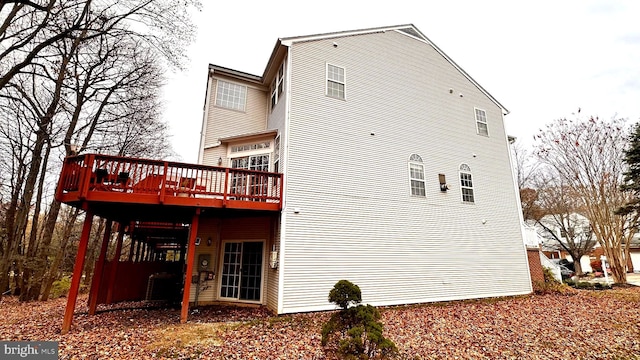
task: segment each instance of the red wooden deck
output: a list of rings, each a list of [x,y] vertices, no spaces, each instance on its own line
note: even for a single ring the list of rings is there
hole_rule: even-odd
[[[162,205],[195,208],[221,208],[255,210],[281,211],[282,174],[173,162],[93,154],[65,158],[55,197],[62,202],[79,207],[84,202],[93,203],[128,205]],[[156,206],[150,207],[158,210]]]
[[[56,193],[56,199],[71,206],[83,208],[86,215],[81,235],[62,327],[63,334],[70,330],[86,254],[93,217],[97,215],[107,220],[100,256],[95,266],[95,272],[89,299],[89,313],[94,314],[99,303],[128,299],[139,299],[152,272],[169,270],[177,279],[193,273],[196,239],[200,215],[203,211],[224,213],[231,212],[236,216],[258,211],[276,213],[282,209],[282,190],[283,178],[281,174],[248,170],[93,154],[65,158]],[[129,260],[124,262],[115,260],[107,265],[106,256],[113,221],[120,223],[115,258],[120,259],[125,226],[133,233],[137,231],[146,232],[148,236],[132,236]],[[169,245],[179,247],[180,261],[174,264],[162,260],[162,249],[153,240],[152,231],[157,228],[166,239],[171,230],[186,230],[185,224],[189,224],[189,231],[176,235]],[[181,322],[187,322],[191,281],[176,281],[183,284],[182,297]],[[118,276],[127,278],[119,282],[120,291],[115,289]],[[181,269],[184,264],[187,268],[182,272],[174,269]]]

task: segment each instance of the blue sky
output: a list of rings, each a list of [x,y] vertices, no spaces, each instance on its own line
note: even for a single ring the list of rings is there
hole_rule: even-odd
[[[290,0],[217,2],[204,1],[203,11],[193,15],[198,27],[198,38],[189,51],[190,61],[185,72],[170,74],[165,91],[165,117],[171,128],[173,146],[183,161],[196,163],[208,64],[215,64],[261,76],[277,38],[412,23],[505,106],[511,113],[505,117],[506,131],[528,145],[534,133],[551,120],[569,116],[580,107],[584,114],[609,118],[614,116],[628,118],[632,123],[640,120],[640,1],[630,0],[556,1],[542,0],[533,2],[488,0],[480,1],[368,1],[328,0],[314,3]]]

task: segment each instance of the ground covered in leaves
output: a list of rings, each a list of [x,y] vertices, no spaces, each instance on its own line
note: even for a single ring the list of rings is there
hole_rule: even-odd
[[[401,359],[640,359],[640,287],[599,291],[574,290],[564,294],[553,294],[442,303],[381,309],[385,335],[396,343]],[[320,330],[330,313],[301,314],[273,317],[266,310],[253,308],[215,307],[202,308],[191,314],[187,324],[179,324],[180,309],[154,308],[142,303],[120,304],[114,307],[99,307],[97,316],[87,316],[86,297],[80,297],[72,329],[67,335],[60,335],[65,299],[43,302],[20,303],[13,297],[3,297],[1,303],[0,340],[60,341],[60,359],[330,359],[320,344]]]

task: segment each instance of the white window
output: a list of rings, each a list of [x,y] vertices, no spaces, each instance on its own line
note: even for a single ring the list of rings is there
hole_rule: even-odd
[[[462,201],[466,203],[474,203],[474,195],[472,177],[471,171],[470,167],[466,164],[461,164],[459,169],[460,171],[460,179],[461,189]]]
[[[475,116],[477,129],[477,133],[480,135],[488,136],[488,130],[487,119],[485,110],[475,108]]]
[[[256,150],[265,149],[269,149],[271,145],[271,141],[265,141],[263,142],[255,143],[231,146],[230,150],[232,154],[233,153]]]
[[[425,185],[424,165],[421,157],[416,154],[411,154],[409,161],[409,172],[411,195],[415,196],[426,197]]]
[[[274,79],[271,85],[271,111],[282,97],[283,90],[284,86],[284,62],[279,69],[277,76]]]
[[[274,148],[274,152],[273,157],[274,167],[273,172],[279,172],[280,149],[280,136],[275,137]]]
[[[234,168],[262,171],[269,171],[269,154],[265,154],[263,155],[257,155],[247,156],[234,158],[230,161],[232,162],[231,167]]]
[[[217,88],[215,105],[217,106],[240,111],[245,111],[247,88],[246,86],[231,83],[224,81],[218,80],[218,84]]]
[[[329,64],[327,64],[327,82],[326,95],[332,97],[340,99],[345,99],[345,69],[340,67]]]

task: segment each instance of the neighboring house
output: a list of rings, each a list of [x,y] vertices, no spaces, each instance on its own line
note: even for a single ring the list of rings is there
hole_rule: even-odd
[[[583,273],[592,272],[590,255],[594,248],[598,246],[597,241],[591,229],[589,221],[585,216],[577,213],[571,213],[562,215],[547,215],[541,218],[539,222],[531,222],[531,226],[535,227],[540,235],[542,240],[541,246],[544,253],[550,258],[565,258],[570,261],[573,261],[572,257],[560,243],[561,242],[569,248],[578,249],[583,249],[584,254],[579,261]],[[565,224],[562,226],[558,225],[561,223]]]
[[[521,226],[521,213],[510,161],[509,147],[503,117],[508,111],[413,25],[403,25],[279,39],[261,76],[213,65],[209,66],[198,166],[171,163],[157,166],[165,180],[132,180],[134,184],[162,184],[155,210],[190,208],[190,212],[160,212],[165,222],[173,213],[193,226],[189,241],[176,239],[174,249],[186,258],[186,274],[194,279],[183,299],[183,322],[187,315],[185,301],[201,303],[229,302],[264,305],[277,314],[335,309],[326,297],[337,280],[348,279],[362,288],[363,303],[390,305],[526,294],[532,290]],[[166,192],[176,178],[185,179],[184,191]],[[156,243],[150,257],[169,258]],[[91,188],[79,191],[87,202],[92,194]],[[221,180],[224,190],[210,190]],[[59,194],[75,189],[66,184]],[[137,212],[125,220],[136,220]],[[187,167],[194,175],[184,175]]]
[[[584,273],[589,273],[593,272],[591,262],[596,261],[600,262],[604,252],[595,239],[588,236],[591,232],[588,219],[582,215],[575,213],[570,215],[572,226],[574,229],[574,237],[579,238],[581,234],[583,239],[590,239],[593,244],[590,251],[580,258],[580,263]],[[570,261],[574,261],[570,254],[560,246],[554,238],[544,229],[538,224],[531,222],[528,225],[536,228],[542,239],[541,247],[544,254],[551,259],[566,259]],[[627,272],[637,272],[640,267],[640,234],[635,234],[631,241],[629,253],[629,258],[627,262]],[[558,225],[549,219],[544,218],[540,220],[551,230],[555,233],[556,237],[566,242],[567,238],[566,230],[561,230]]]

